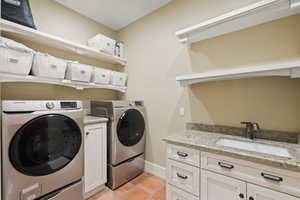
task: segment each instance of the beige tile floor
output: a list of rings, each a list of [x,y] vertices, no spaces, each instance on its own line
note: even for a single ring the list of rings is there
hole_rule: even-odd
[[[89,199],[90,200],[165,200],[165,181],[162,179],[148,173],[143,173],[143,174],[126,184],[114,191],[107,189],[97,194]]]

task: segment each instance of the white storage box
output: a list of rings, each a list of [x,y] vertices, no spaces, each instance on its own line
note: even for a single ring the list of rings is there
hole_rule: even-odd
[[[34,59],[32,69],[32,74],[36,76],[52,78],[63,79],[65,78],[65,76],[67,65],[67,61],[62,59],[57,58],[47,54],[40,53],[36,53],[34,57]]]
[[[127,78],[127,74],[125,73],[117,72],[113,72],[112,75],[112,85],[119,86],[125,86],[126,84]]]
[[[29,48],[24,45],[9,39],[2,37],[0,37],[0,72],[3,73],[8,73],[24,75],[28,75],[30,72],[33,60],[33,57],[35,53],[35,51]]]
[[[73,81],[90,82],[93,69],[93,67],[87,65],[81,64],[77,62],[69,62],[67,65],[66,79],[73,80]]]
[[[116,41],[112,39],[101,34],[99,34],[94,37],[90,39],[89,39],[87,44],[88,46],[98,50],[109,54],[114,55]]]
[[[97,84],[110,84],[111,80],[111,75],[112,71],[100,68],[95,67],[92,75],[92,82],[96,83]]]

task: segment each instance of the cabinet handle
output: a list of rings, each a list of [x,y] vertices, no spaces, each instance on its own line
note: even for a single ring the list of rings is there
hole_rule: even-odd
[[[188,156],[188,154],[187,153],[179,152],[178,150],[177,155],[184,158]]]
[[[11,63],[16,64],[20,61],[18,59],[12,58],[8,58],[8,61]]]
[[[283,178],[278,176],[270,175],[272,174],[261,173],[262,176],[266,179],[274,181],[279,182],[283,181]]]
[[[218,165],[223,168],[229,169],[233,169],[234,167],[234,165],[229,164],[221,162],[218,162]]]
[[[183,175],[179,173],[177,173],[177,177],[178,177],[185,180],[189,177],[184,175]]]
[[[90,133],[91,132],[86,132],[86,135],[89,135]]]
[[[244,199],[244,197],[245,197],[243,193],[240,193],[239,196],[239,198]]]
[[[251,196],[250,195],[249,200],[253,200],[255,199]]]

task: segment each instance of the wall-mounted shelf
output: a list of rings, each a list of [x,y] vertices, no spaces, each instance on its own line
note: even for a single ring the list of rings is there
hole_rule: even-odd
[[[44,83],[49,84],[60,85],[64,86],[71,87],[82,90],[83,89],[93,88],[104,89],[108,89],[126,93],[127,88],[126,87],[122,87],[110,85],[103,85],[92,83],[88,83],[75,81],[65,80],[67,79],[62,80],[58,79],[53,79],[28,75],[29,76],[18,75],[12,74],[0,73],[0,83],[10,83],[15,82],[34,83]]]
[[[252,66],[242,67],[232,69],[224,70],[219,70],[202,73],[193,74],[176,77],[176,80],[180,82],[181,86],[185,86],[197,83],[213,81],[230,80],[248,78],[263,77],[276,76],[280,76],[294,78],[300,78],[300,58],[299,60],[285,61],[274,63],[269,64]]]
[[[101,52],[84,45],[80,44],[55,36],[36,30],[2,19],[0,19],[0,28],[1,32],[8,33],[18,38],[37,43],[47,46],[73,53],[92,58],[105,62],[115,64],[119,64],[125,66],[127,62],[127,60],[111,55]]]
[[[281,18],[300,13],[300,0],[263,0],[258,2],[239,9],[234,10],[220,16],[215,17],[203,22],[188,28],[178,31],[174,34],[179,38],[180,42],[189,44],[221,35],[251,27],[260,24]]]

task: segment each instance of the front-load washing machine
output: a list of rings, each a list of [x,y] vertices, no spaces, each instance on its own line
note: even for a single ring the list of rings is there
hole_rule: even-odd
[[[91,101],[91,114],[95,116],[105,117],[110,118],[107,127],[108,137],[108,157],[107,161],[108,173],[108,180],[107,184],[111,189],[115,189],[141,174],[144,170],[145,144],[146,132],[147,128],[146,121],[146,114],[144,105],[142,101]]]
[[[83,140],[82,122],[83,115],[82,106],[80,101],[2,101],[2,158],[3,200],[31,200],[38,199],[65,200],[69,199],[76,200],[83,200],[82,183],[84,161],[82,140]]]

